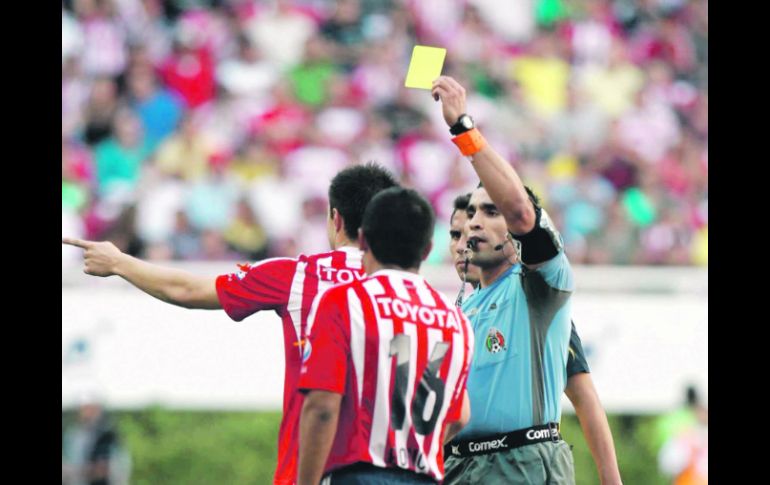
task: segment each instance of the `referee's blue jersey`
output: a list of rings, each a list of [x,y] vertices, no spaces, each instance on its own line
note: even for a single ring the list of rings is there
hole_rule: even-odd
[[[507,432],[550,422],[558,422],[561,414],[561,397],[566,385],[566,368],[571,327],[571,297],[574,287],[572,270],[563,250],[536,270],[529,270],[517,263],[488,287],[476,290],[461,307],[473,326],[475,338],[475,350],[467,385],[471,406],[471,421],[456,437],[460,440],[475,438],[490,434]]]

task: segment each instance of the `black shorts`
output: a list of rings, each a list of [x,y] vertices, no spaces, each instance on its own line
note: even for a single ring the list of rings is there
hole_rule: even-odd
[[[430,476],[398,468],[384,468],[375,466],[369,463],[361,462],[338,469],[323,477],[321,481],[321,485],[397,485],[430,484],[435,485],[437,482]]]

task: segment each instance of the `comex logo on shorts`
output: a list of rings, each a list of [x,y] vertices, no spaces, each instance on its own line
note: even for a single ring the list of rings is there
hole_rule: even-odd
[[[480,451],[484,451],[492,449],[507,448],[509,447],[505,442],[507,435],[505,437],[498,439],[482,442],[477,443],[469,442],[468,447],[469,451],[473,452]]]

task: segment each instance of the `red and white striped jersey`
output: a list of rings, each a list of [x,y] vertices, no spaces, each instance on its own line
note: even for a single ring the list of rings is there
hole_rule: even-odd
[[[440,481],[444,474],[442,439],[446,423],[459,420],[473,346],[473,334],[468,320],[450,300],[432,288],[417,274],[394,270],[380,270],[363,280],[334,287],[319,295],[313,303],[298,388],[305,390],[323,390],[344,395],[336,434],[324,473],[358,462],[367,462],[380,467],[398,467],[429,475]]]
[[[282,419],[279,432],[278,461],[273,483],[290,485],[295,483],[297,471],[299,419],[304,395],[296,391],[303,349],[302,342],[306,334],[306,324],[312,303],[316,295],[337,284],[359,280],[365,277],[362,265],[362,252],[356,248],[345,247],[330,252],[295,258],[272,258],[250,265],[239,265],[240,272],[219,276],[216,281],[216,289],[222,307],[233,320],[239,321],[256,312],[263,310],[274,310],[282,319],[284,331],[285,359],[285,375]]]

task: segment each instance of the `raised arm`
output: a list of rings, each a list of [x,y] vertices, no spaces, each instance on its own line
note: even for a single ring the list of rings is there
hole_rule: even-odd
[[[616,457],[613,439],[606,415],[594,386],[590,373],[579,373],[569,377],[565,393],[572,403],[582,428],[587,443],[593,456],[602,485],[621,485],[622,483]]]
[[[493,202],[504,217],[509,230],[515,235],[521,235],[529,233],[535,226],[536,216],[535,211],[522,182],[513,167],[482,139],[478,139],[484,147],[471,156],[472,164],[475,170]],[[466,114],[466,98],[465,89],[453,78],[446,76],[442,76],[434,81],[432,91],[433,96],[441,100],[443,114],[445,121],[450,128],[457,123],[461,115]]]
[[[216,278],[195,275],[185,271],[164,267],[146,262],[121,252],[115,245],[108,241],[98,242],[69,238],[63,238],[62,243],[78,247],[84,249],[84,272],[90,275],[103,277],[118,275],[141,290],[162,301],[186,308],[199,309],[222,309],[216,290]]]

